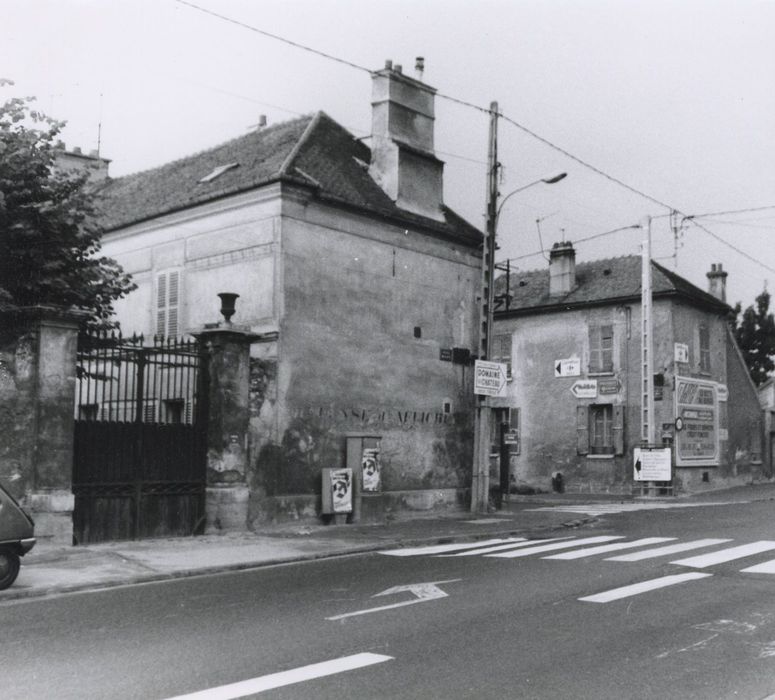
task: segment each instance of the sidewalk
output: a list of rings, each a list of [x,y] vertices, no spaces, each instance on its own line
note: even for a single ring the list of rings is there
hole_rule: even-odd
[[[269,565],[319,559],[400,547],[511,536],[548,537],[552,531],[565,530],[594,522],[594,518],[551,509],[536,511],[532,508],[583,503],[630,503],[637,499],[625,496],[603,496],[591,494],[543,494],[516,498],[495,514],[475,515],[462,511],[406,515],[387,523],[344,525],[297,524],[271,527],[262,532],[118,542],[63,548],[40,543],[24,558],[18,580],[8,589],[0,592],[0,603],[10,600],[246,569]],[[775,499],[775,484],[764,484],[670,500],[674,503],[711,501],[740,502]]]

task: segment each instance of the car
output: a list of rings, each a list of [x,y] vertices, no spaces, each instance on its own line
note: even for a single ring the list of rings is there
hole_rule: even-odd
[[[10,493],[0,483],[0,590],[4,590],[13,584],[18,575],[20,567],[20,558],[30,551],[36,542],[34,535],[34,521]]]

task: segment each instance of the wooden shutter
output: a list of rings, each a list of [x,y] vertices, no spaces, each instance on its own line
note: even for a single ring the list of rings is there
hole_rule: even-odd
[[[613,408],[613,427],[612,425],[614,451],[615,455],[620,456],[624,454],[624,406],[620,405],[614,405]]]
[[[589,453],[589,428],[588,407],[579,405],[576,410],[577,416],[577,453],[581,455],[585,455]]]
[[[175,270],[164,272],[157,275],[156,313],[156,325],[155,334],[164,337],[178,337],[179,330],[180,282],[181,284],[180,271]]]

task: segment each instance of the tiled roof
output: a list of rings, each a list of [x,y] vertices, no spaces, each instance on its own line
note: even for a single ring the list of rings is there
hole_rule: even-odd
[[[216,147],[150,170],[107,181],[98,191],[102,226],[109,231],[278,181],[310,186],[321,199],[379,214],[428,229],[470,245],[478,245],[482,239],[481,232],[445,207],[445,221],[441,222],[413,214],[397,207],[368,173],[370,149],[322,111],[239,137]],[[207,182],[200,182],[217,167],[238,163]]]
[[[511,297],[508,310],[515,315],[559,310],[639,299],[641,292],[641,256],[624,256],[576,264],[576,286],[567,295],[549,297],[549,268],[524,272],[511,272],[508,286]],[[712,295],[702,290],[683,278],[652,261],[652,288],[654,297],[681,296],[701,305],[726,313],[730,308]],[[496,280],[495,295],[506,293],[506,275],[502,275]],[[496,308],[496,313],[505,311],[505,304]]]

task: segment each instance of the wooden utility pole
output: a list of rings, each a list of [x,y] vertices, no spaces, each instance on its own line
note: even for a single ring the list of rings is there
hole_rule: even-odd
[[[485,360],[490,358],[492,342],[496,232],[499,166],[497,152],[498,102],[492,102],[490,106],[490,115],[487,182],[487,212],[486,234],[483,244],[481,287],[479,350],[479,359]],[[479,395],[477,401],[471,497],[471,512],[487,512],[489,500],[489,464],[491,421],[492,410],[486,402],[486,397]]]

